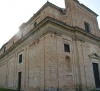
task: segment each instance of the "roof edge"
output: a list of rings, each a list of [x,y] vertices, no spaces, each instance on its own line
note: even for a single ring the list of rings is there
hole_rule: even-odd
[[[84,8],[86,9],[95,15],[96,17],[100,15],[97,14],[89,8],[83,4],[82,4],[77,0],[73,0]]]
[[[57,9],[62,9],[62,8],[48,1],[38,10],[37,11],[27,22],[23,23],[19,26],[19,29],[22,29],[30,23],[32,19],[33,20],[44,8],[50,5],[51,6]]]

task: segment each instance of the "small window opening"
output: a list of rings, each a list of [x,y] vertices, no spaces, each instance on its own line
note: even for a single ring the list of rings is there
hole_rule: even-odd
[[[68,44],[64,44],[64,51],[66,52],[70,52],[70,46]]]
[[[19,63],[22,63],[22,54],[20,54],[19,57]]]
[[[37,24],[37,22],[34,22],[34,26],[38,25]]]
[[[89,34],[90,30],[90,25],[86,22],[84,22],[86,32],[88,32]]]

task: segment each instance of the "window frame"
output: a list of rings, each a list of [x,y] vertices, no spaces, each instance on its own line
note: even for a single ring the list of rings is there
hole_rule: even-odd
[[[70,45],[66,43],[64,43],[64,52],[66,52],[70,53]]]
[[[90,24],[88,22],[84,22],[85,30],[86,32],[90,33],[91,32],[90,29]]]
[[[21,54],[19,54],[19,64],[22,63],[23,57],[23,55]]]

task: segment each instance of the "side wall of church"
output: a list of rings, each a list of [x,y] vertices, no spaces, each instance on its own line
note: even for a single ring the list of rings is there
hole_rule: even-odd
[[[79,88],[79,84],[83,89],[91,89],[95,88],[94,78],[93,71],[92,62],[97,61],[99,60],[91,60],[88,56],[89,54],[94,53],[100,54],[100,50],[99,47],[93,44],[88,42],[84,42],[72,40],[72,38],[65,35],[59,35],[61,36],[54,34],[47,34],[42,37],[36,40],[34,40],[34,38],[32,36],[24,41],[24,42],[20,44],[6,56],[2,58],[0,65],[0,87],[5,87],[15,89],[17,89],[18,85],[18,72],[22,72],[22,77],[21,81],[22,81],[21,85],[22,89],[29,90],[31,91],[32,90],[38,91],[39,89],[43,90],[45,89],[50,91],[60,89],[60,91],[65,90],[71,90]],[[68,44],[70,47],[70,52],[65,52],[64,49],[64,44]],[[19,63],[19,55],[22,54],[22,63]]]

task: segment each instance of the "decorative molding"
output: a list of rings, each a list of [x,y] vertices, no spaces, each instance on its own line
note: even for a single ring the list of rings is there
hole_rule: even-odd
[[[27,39],[31,37],[29,36],[33,36],[32,35],[37,33],[39,35],[37,37],[43,36],[43,34],[46,34],[51,32],[54,33],[56,32],[57,35],[67,34],[68,31],[69,33],[70,31],[71,35],[75,36],[75,40],[77,41],[78,40],[84,42],[88,40],[85,39],[84,41],[84,36],[90,39],[89,42],[90,40],[93,41],[93,39],[96,43],[94,44],[98,43],[99,46],[100,42],[100,38],[90,34],[87,34],[84,30],[77,27],[70,26],[65,23],[50,17],[46,17],[46,18],[39,23],[38,23],[36,27],[34,28],[24,36],[12,46],[6,51],[1,55],[0,54],[0,59],[3,57],[19,45],[21,44],[19,43],[21,43]],[[38,33],[41,31],[42,31],[42,34]],[[51,27],[54,26],[56,27]],[[57,27],[56,29],[54,28]],[[58,29],[59,27],[59,31]],[[82,37],[83,35],[83,39]]]
[[[100,56],[96,53],[92,53],[88,55],[88,57],[94,59],[98,59],[100,62]]]

